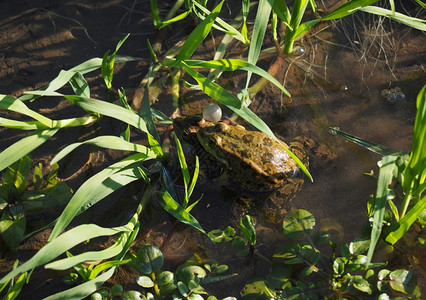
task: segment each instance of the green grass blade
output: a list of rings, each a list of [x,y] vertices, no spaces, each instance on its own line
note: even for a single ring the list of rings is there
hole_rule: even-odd
[[[134,113],[120,106],[104,101],[80,96],[70,95],[64,95],[60,93],[56,92],[44,91],[33,91],[29,92],[26,92],[26,94],[30,94],[42,96],[62,96],[64,97],[73,103],[81,107],[85,110],[90,112],[94,112],[99,114],[104,115],[117,119],[133,126],[145,132],[149,132],[148,131],[145,121],[141,117]]]
[[[128,142],[118,137],[114,136],[100,136],[83,142],[75,143],[69,145],[62,150],[55,156],[51,162],[52,165],[56,163],[75,149],[80,146],[86,144],[94,145],[99,147],[118,150],[127,151],[133,151],[143,153],[146,157],[155,158],[156,154],[152,150],[145,146]]]
[[[250,42],[245,35],[242,34],[232,26],[227,23],[220,18],[218,16],[216,19],[216,23],[220,25],[222,28],[219,27],[214,24],[213,23],[213,28],[217,29],[218,30],[223,31],[227,34],[231,35],[232,36],[236,39],[242,42],[243,44],[248,45]],[[211,12],[196,1],[194,1],[193,4],[205,14],[210,16]],[[203,18],[203,15],[199,15],[200,18]]]
[[[100,58],[92,58],[70,69],[69,71],[76,72],[78,72],[84,75],[84,74],[89,73],[98,69],[101,67],[102,59]]]
[[[101,287],[104,283],[106,281],[111,278],[115,271],[116,267],[112,267],[112,268],[101,275],[92,280],[88,281],[84,283],[67,290],[58,293],[45,298],[42,300],[61,300],[65,299],[70,300],[78,300],[83,299],[90,295]]]
[[[101,260],[108,259],[117,255],[122,252],[130,235],[132,231],[127,231],[122,233],[116,243],[106,249],[98,251],[90,251],[84,252],[78,255],[73,256],[62,259],[46,264],[45,267],[47,269],[62,270],[66,270],[78,264],[82,263],[86,261],[96,261]],[[133,230],[133,224],[128,224],[130,229]],[[95,276],[89,279],[93,279]]]
[[[11,96],[5,95],[1,95],[0,93],[0,108],[1,108],[20,113],[30,117],[38,121],[44,126],[48,128],[53,128],[55,124],[52,120],[30,109],[21,101]]]
[[[57,220],[55,225],[49,238],[49,242],[54,239],[65,229],[75,216],[81,213],[116,190],[142,177],[138,169],[138,164],[148,158],[146,155],[139,153],[128,157],[106,168],[93,176],[83,183],[74,195]]]
[[[273,10],[281,20],[286,26],[290,27],[290,30],[294,30],[293,29],[290,24],[291,19],[291,15],[290,11],[285,2],[285,0],[275,0],[273,6]]]
[[[413,0],[416,2],[424,9],[426,9],[426,4],[420,0]]]
[[[225,34],[225,35],[218,46],[214,56],[214,60],[222,59],[225,55],[226,50],[231,43],[234,38],[234,36],[230,34]],[[241,12],[236,16],[236,17],[232,23],[231,26],[236,28],[240,28],[242,25],[241,34],[245,36],[248,41],[248,36],[247,27],[245,23],[245,17],[243,16],[243,12]],[[243,1],[243,11],[245,6],[246,1]],[[247,9],[247,15],[248,13],[248,7]]]
[[[314,20],[308,21],[299,25],[296,30],[294,34],[293,39],[295,40],[302,36],[306,33],[318,23],[322,20],[319,19]]]
[[[134,113],[124,108],[114,104],[100,100],[90,98],[74,96],[69,96],[65,95],[64,97],[70,101],[88,111],[94,112],[114,118],[124,122],[133,126],[145,132],[149,132],[148,131],[145,121],[141,117]]]
[[[157,142],[159,145],[161,142],[161,140],[157,130],[157,127],[154,122],[150,104],[149,95],[149,86],[155,76],[156,71],[153,71],[150,67],[149,73],[149,77],[148,75],[149,80],[145,88],[140,111],[138,113],[140,116],[146,123],[147,132],[153,136],[153,137]]]
[[[20,159],[41,145],[45,142],[57,132],[59,128],[43,130],[38,130],[23,138],[17,142],[10,146],[0,153],[0,171],[4,170],[7,167]]]
[[[13,128],[13,129],[26,130],[35,130],[39,128],[40,127],[44,127],[40,122],[34,121],[18,121],[9,119],[2,117],[0,119],[0,127]]]
[[[413,181],[416,176],[418,176],[419,180],[418,184],[422,184],[425,180],[426,172],[426,107],[426,84],[421,90],[418,95],[416,104],[417,110],[413,132],[412,147],[406,171],[405,170],[404,190],[408,192]]]
[[[373,222],[370,243],[369,249],[367,254],[367,258],[366,267],[370,264],[374,251],[376,245],[380,237],[382,229],[383,220],[385,212],[388,195],[389,190],[388,187],[392,182],[394,169],[396,168],[396,161],[398,157],[390,155],[388,156],[384,156],[380,162],[381,167],[380,168],[379,175],[377,183],[376,198],[374,208]]]
[[[273,1],[267,0],[260,0],[259,3],[251,39],[248,56],[248,62],[255,65],[257,61],[264,41],[264,37],[269,20],[270,15],[272,10],[271,1],[273,4]],[[246,82],[246,88],[248,88],[252,73],[251,71],[248,71]]]
[[[397,224],[397,228],[395,230],[392,226],[390,229],[394,229],[393,231],[386,236],[385,241],[393,245],[394,244],[407,232],[412,224],[416,221],[418,216],[422,213],[425,208],[426,210],[426,196],[425,196],[414,205],[408,212]]]
[[[85,224],[75,227],[64,233],[55,239],[48,243],[42,248],[30,259],[18,267],[7,274],[7,275],[0,279],[0,284],[1,284],[20,274],[47,263],[51,261],[60,255],[78,244],[93,238],[104,236],[109,236],[117,234],[124,231],[131,231],[133,227],[128,224],[129,225],[111,228],[106,228],[93,224]]]
[[[189,9],[188,11],[184,12],[173,18],[166,21],[162,22],[160,27],[158,28],[161,29],[163,27],[171,24],[182,20],[186,18],[190,13]]]
[[[210,14],[193,30],[178,53],[177,58],[179,60],[184,60],[190,58],[194,52],[203,41],[210,31],[211,28],[222,7],[224,1],[222,0]]]
[[[197,155],[195,158],[195,165],[194,172],[190,186],[188,190],[188,197],[190,198],[194,189],[198,178],[199,172],[199,160]]]
[[[0,126],[10,128],[22,130],[36,130],[40,128],[42,129],[46,127],[38,121],[21,121],[13,120],[5,118],[0,118]],[[83,117],[73,118],[69,119],[57,120],[52,120],[56,125],[61,128],[71,127],[84,126],[89,125],[99,119],[94,116],[85,116]]]
[[[114,67],[116,54],[122,45],[129,36],[131,34],[128,34],[125,36],[117,43],[115,51],[110,55],[109,56],[109,51],[106,52],[102,60],[101,66],[101,70],[102,76],[106,85],[108,89],[111,89],[112,85]]]
[[[332,133],[337,134],[352,142],[373,152],[383,156],[392,155],[401,155],[405,154],[404,152],[396,151],[385,146],[357,137],[345,132],[340,130],[336,127],[329,127]]]
[[[210,80],[201,74],[192,69],[183,62],[182,66],[187,73],[197,81],[201,88],[204,93],[220,102],[225,105],[256,128],[265,133],[275,140],[281,144],[281,142],[277,139],[273,133],[263,120],[262,120],[246,106],[242,106],[241,102],[239,100],[226,90]],[[303,164],[290,150],[283,146],[286,152],[293,158],[304,173],[313,181],[312,176]]]
[[[7,300],[11,300],[16,299],[16,298],[19,294],[21,292],[22,288],[24,285],[27,277],[27,273],[23,273],[14,283],[14,285],[10,287],[7,293],[2,299]]]
[[[82,74],[77,72],[74,75],[69,81],[70,84],[75,94],[79,96],[82,96],[90,98],[90,88],[87,82]]]
[[[426,21],[424,20],[408,16],[407,15],[390,10],[375,6],[366,6],[368,7],[363,7],[358,9],[358,10],[377,15],[386,17],[403,24],[419,30],[426,31]]]
[[[182,206],[184,209],[188,206],[189,200],[188,191],[188,187],[190,180],[190,175],[189,171],[184,154],[181,144],[179,140],[175,134],[176,149],[177,153],[183,178],[184,183],[184,187],[185,197]]]
[[[154,26],[158,29],[160,29],[162,24],[159,14],[158,6],[157,4],[157,0],[150,0],[151,14],[151,18],[152,16]]]
[[[204,61],[186,60],[185,63],[189,66],[195,68],[211,68],[218,69],[224,71],[228,71],[243,70],[255,73],[256,74],[267,79],[276,86],[288,96],[291,97],[290,93],[272,76],[267,72],[261,68],[251,63],[244,61],[236,59],[220,59],[218,60]],[[166,65],[171,63],[166,61]]]
[[[126,259],[128,260],[113,260],[107,261],[98,265],[92,270],[90,274],[89,279],[92,280],[98,276],[96,275],[98,275],[105,270],[115,266],[126,264],[132,260],[130,259]]]
[[[159,199],[160,204],[162,205],[164,209],[178,220],[183,223],[192,227],[193,227],[203,233],[206,234],[206,233],[197,220],[173,199],[167,191],[163,191],[162,199]]]
[[[329,20],[339,19],[349,15],[353,13],[358,9],[364,6],[367,6],[372,4],[376,2],[378,2],[378,0],[352,0],[340,6],[332,12],[321,19],[322,21]]]

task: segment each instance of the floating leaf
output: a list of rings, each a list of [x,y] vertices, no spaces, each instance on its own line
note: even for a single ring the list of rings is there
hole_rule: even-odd
[[[141,276],[136,279],[136,283],[141,286],[145,288],[150,288],[154,286],[154,283],[150,277],[146,276]]]
[[[136,262],[137,270],[146,275],[159,271],[164,263],[164,259],[162,253],[159,248],[153,245],[143,245],[139,250],[136,256],[137,256]]]

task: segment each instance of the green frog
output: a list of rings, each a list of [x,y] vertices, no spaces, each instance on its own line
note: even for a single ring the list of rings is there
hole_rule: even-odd
[[[219,175],[229,189],[225,198],[239,198],[234,206],[235,214],[239,215],[261,211],[264,217],[268,218],[268,223],[277,223],[285,212],[282,208],[282,204],[288,202],[300,189],[303,183],[303,179],[296,175],[299,171],[298,165],[278,142],[262,132],[250,131],[239,125],[230,125],[220,121],[216,124],[205,121],[199,116],[192,116],[188,117],[179,117],[174,120],[174,130],[179,138],[192,146],[194,150],[211,174]],[[289,146],[283,142],[284,146],[290,148],[293,153],[308,167],[308,160],[305,149],[307,138],[299,137]],[[266,201],[250,201],[254,198],[261,198]]]
[[[262,132],[246,130],[242,125],[231,125],[221,122],[215,124],[205,121],[200,116],[191,116],[189,117],[179,117],[174,120],[174,129],[178,137],[193,146],[195,153],[211,160],[216,160],[223,168],[226,175],[225,179],[242,190],[255,192],[272,191],[282,187],[299,169],[296,163],[279,143],[264,133]],[[291,149],[299,159],[307,165],[307,160],[302,143],[299,142],[291,144]],[[282,142],[285,147],[290,147],[283,142]]]
[[[284,185],[298,170],[298,165],[285,150],[281,144],[264,133],[256,131],[249,131],[240,125],[230,125],[220,122],[213,126],[206,126],[199,129],[197,133],[198,140],[203,148],[212,155],[225,166],[227,178],[231,183],[239,187],[243,190],[257,192],[264,192],[273,191]],[[289,148],[288,145],[282,142],[285,147]]]

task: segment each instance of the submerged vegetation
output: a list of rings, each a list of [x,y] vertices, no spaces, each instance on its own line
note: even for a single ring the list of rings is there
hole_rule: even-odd
[[[129,35],[120,40],[112,54],[108,50],[102,58],[92,58],[69,70],[63,70],[44,88],[26,92],[18,98],[0,94],[0,108],[28,117],[17,120],[0,118],[0,126],[31,132],[0,153],[0,170],[3,174],[0,190],[0,234],[10,254],[16,251],[22,240],[50,227],[48,243],[26,262],[15,262],[12,269],[0,279],[0,289],[7,299],[14,299],[31,279],[32,270],[39,267],[57,271],[67,271],[63,281],[74,286],[53,295],[47,299],[80,299],[91,295],[92,299],[160,299],[172,296],[176,299],[200,299],[210,294],[205,286],[235,277],[232,271],[212,258],[205,260],[195,254],[174,271],[164,270],[164,259],[160,248],[147,244],[135,249],[134,244],[151,201],[161,207],[179,223],[191,226],[213,243],[230,242],[238,257],[261,258],[258,262],[269,261],[257,249],[255,222],[251,216],[242,217],[236,229],[232,227],[206,232],[201,222],[190,213],[201,199],[193,199],[199,172],[199,158],[195,158],[195,168],[189,168],[180,141],[174,140],[180,175],[170,171],[169,164],[172,156],[158,131],[158,124],[172,124],[171,118],[150,106],[150,89],[161,69],[172,73],[172,96],[179,100],[181,83],[194,90],[200,90],[228,108],[241,118],[280,143],[309,179],[313,179],[307,168],[274,134],[264,121],[249,109],[252,98],[266,83],[261,80],[250,86],[251,75],[256,74],[270,82],[286,95],[291,95],[274,77],[271,69],[269,73],[256,65],[265,42],[265,31],[271,26],[276,55],[288,55],[294,51],[294,43],[319,23],[339,19],[360,11],[382,16],[426,32],[426,22],[395,11],[394,1],[390,1],[391,10],[371,5],[378,1],[353,0],[343,4],[324,16],[317,14],[315,1],[294,1],[291,8],[285,1],[259,1],[253,28],[246,22],[254,6],[249,1],[241,1],[242,8],[232,25],[219,17],[224,0],[211,10],[205,1],[178,1],[163,22],[156,1],[151,0],[151,12],[154,25],[159,30],[193,16],[197,17],[199,22],[182,44],[162,53],[159,45],[148,41],[152,62],[145,78],[140,111],[129,106],[125,89],[117,89],[118,99],[112,101],[114,65],[142,59],[117,54]],[[327,232],[314,232],[315,218],[305,210],[292,210],[283,220],[283,232],[291,241],[283,245],[272,257],[276,261],[268,277],[247,282],[239,296],[284,299],[308,299],[381,296],[383,300],[396,295],[418,299],[421,295],[412,271],[385,268],[386,263],[371,263],[379,243],[393,245],[404,236],[416,221],[424,231],[426,202],[424,194],[426,173],[426,85],[418,94],[411,153],[397,152],[350,135],[334,127],[333,131],[382,155],[376,193],[367,203],[370,221],[369,233],[349,244],[336,244],[329,240]],[[57,179],[58,163],[83,144],[122,151],[122,158],[90,177],[74,193],[64,182]],[[51,161],[52,170],[46,176],[40,163],[31,174],[32,160],[30,154],[55,135],[70,128],[100,124],[100,120],[107,117],[115,119],[125,124],[119,135],[103,135],[76,143],[64,145]],[[130,216],[121,226],[104,227],[93,224],[75,224],[76,217],[118,190],[137,181],[144,187]],[[86,111],[85,116],[57,120],[49,118],[26,106],[42,97],[62,98]],[[193,55],[214,28],[224,35],[213,60],[195,60]],[[246,87],[235,96],[216,82],[225,71],[247,71]],[[124,283],[109,287],[103,284],[124,264],[139,273],[136,282],[140,289],[127,289]],[[93,98],[85,74],[100,71],[107,90],[108,100]],[[232,38],[249,47],[246,59],[223,58]],[[93,239],[115,236],[113,245],[95,250],[83,249],[79,254],[74,247]],[[54,215],[50,223],[27,227],[27,216],[48,214]],[[146,134],[147,145],[131,142],[132,134]],[[318,246],[326,242],[331,246],[331,255]],[[176,191],[176,180],[183,181],[183,192]],[[50,208],[65,206],[59,214]],[[424,8],[423,1],[415,1]],[[280,22],[286,28],[281,31]],[[418,241],[424,245],[424,238]]]

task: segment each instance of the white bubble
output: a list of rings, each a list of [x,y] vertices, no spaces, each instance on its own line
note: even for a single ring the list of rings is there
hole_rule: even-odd
[[[210,103],[204,107],[203,112],[203,118],[207,121],[215,123],[219,121],[222,117],[222,111],[220,107],[216,104],[212,103]]]
[[[391,94],[387,97],[387,99],[390,103],[391,101],[391,103],[396,101],[397,99],[396,95],[393,93]]]
[[[306,51],[305,48],[302,47],[302,46],[298,46],[294,48],[293,53],[294,55],[299,56],[304,55]]]
[[[401,92],[397,92],[395,95],[395,96],[397,100],[401,100],[405,98],[405,94]]]
[[[385,98],[388,98],[390,95],[391,94],[389,90],[387,89],[383,89],[381,92],[381,96]]]

